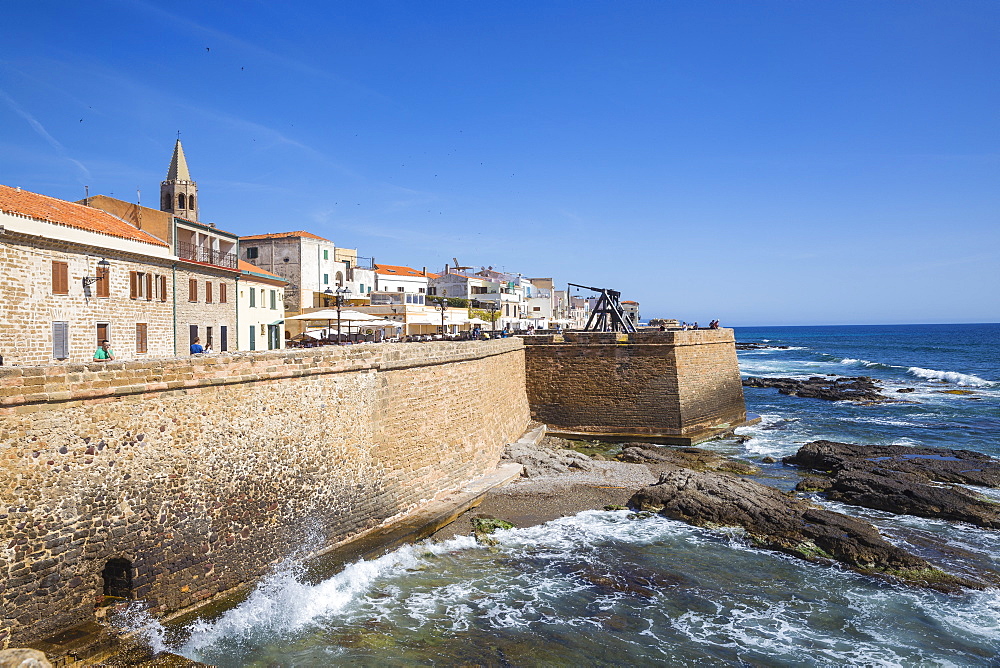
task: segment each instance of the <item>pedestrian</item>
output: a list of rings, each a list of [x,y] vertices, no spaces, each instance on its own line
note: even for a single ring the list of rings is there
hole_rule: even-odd
[[[111,348],[108,340],[106,339],[101,341],[100,347],[95,352],[93,357],[94,361],[113,361],[115,358],[114,352]]]
[[[203,347],[200,342],[200,338],[196,337],[193,342],[190,346],[190,354],[192,355],[203,354],[205,351]]]

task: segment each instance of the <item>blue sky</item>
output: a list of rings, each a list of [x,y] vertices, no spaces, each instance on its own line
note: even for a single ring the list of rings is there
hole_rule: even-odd
[[[239,235],[305,229],[389,264],[439,268],[456,256],[463,263],[615,289],[640,302],[643,318],[663,316],[729,325],[973,322],[1000,321],[1000,5],[994,1],[778,1],[438,2],[60,2],[4,2],[4,47],[0,52],[0,182],[68,200],[99,193],[155,205],[178,129],[201,194],[201,218]]]

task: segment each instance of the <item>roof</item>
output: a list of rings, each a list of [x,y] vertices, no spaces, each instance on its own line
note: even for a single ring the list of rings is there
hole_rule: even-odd
[[[251,264],[243,260],[237,260],[238,268],[241,272],[253,274],[286,282],[282,277],[271,272]]]
[[[187,164],[180,139],[178,138],[176,141],[172,158],[166,179],[168,181],[174,180],[183,181],[192,181]]]
[[[637,301],[627,300],[623,300],[619,303],[628,304],[634,304],[638,305],[638,303]]]
[[[329,240],[314,234],[304,231],[294,231],[292,232],[275,233],[245,236],[240,237],[241,241],[248,240],[257,240],[301,237],[321,240],[333,243]]]
[[[0,185],[0,211],[7,213],[16,214],[55,224],[128,240],[169,248],[168,244],[103,210],[7,186]]]
[[[427,272],[422,272],[410,267],[402,266],[379,264],[373,265],[377,274],[393,276],[407,276],[418,277],[439,278],[438,274]]]

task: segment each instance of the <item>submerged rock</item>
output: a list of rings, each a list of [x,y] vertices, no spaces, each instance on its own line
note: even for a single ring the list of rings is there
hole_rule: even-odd
[[[658,482],[639,491],[630,499],[630,507],[654,512],[701,527],[740,527],[755,544],[816,562],[826,563],[837,561],[863,573],[896,577],[915,584],[949,591],[961,586],[979,587],[980,585],[936,569],[923,559],[887,542],[872,525],[862,520],[819,508],[801,499],[789,496],[774,488],[749,480],[723,474],[680,469],[664,472]]]
[[[584,471],[591,470],[593,466],[591,458],[586,455],[570,449],[556,448],[518,443],[507,444],[501,459],[518,463],[524,465],[522,476],[532,478],[568,472],[572,470]]]
[[[776,388],[783,394],[807,398],[815,398],[833,401],[845,400],[866,403],[886,403],[894,400],[882,394],[876,381],[867,376],[830,378],[815,376],[808,379],[748,377],[742,380],[743,387]]]
[[[1000,529],[1000,505],[956,484],[966,484],[993,487],[1000,487],[1000,461],[974,451],[892,445],[870,446],[822,441],[805,444],[795,455],[783,459],[785,463],[828,473],[826,480],[810,476],[799,483],[798,489],[822,492],[832,500],[884,511],[966,522],[991,529]]]

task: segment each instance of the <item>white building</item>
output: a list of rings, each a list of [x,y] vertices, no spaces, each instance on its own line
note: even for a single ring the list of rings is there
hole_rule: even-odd
[[[332,306],[334,294],[338,288],[348,288],[350,299],[367,303],[368,294],[376,288],[376,278],[373,269],[356,266],[359,260],[356,250],[339,248],[331,241],[304,231],[245,236],[240,238],[241,259],[286,280],[284,311],[298,313],[305,309]]]
[[[238,321],[237,345],[239,350],[251,351],[280,349],[285,347],[284,320],[284,292],[287,281],[274,274],[243,261],[239,261],[240,276],[237,285]]]

